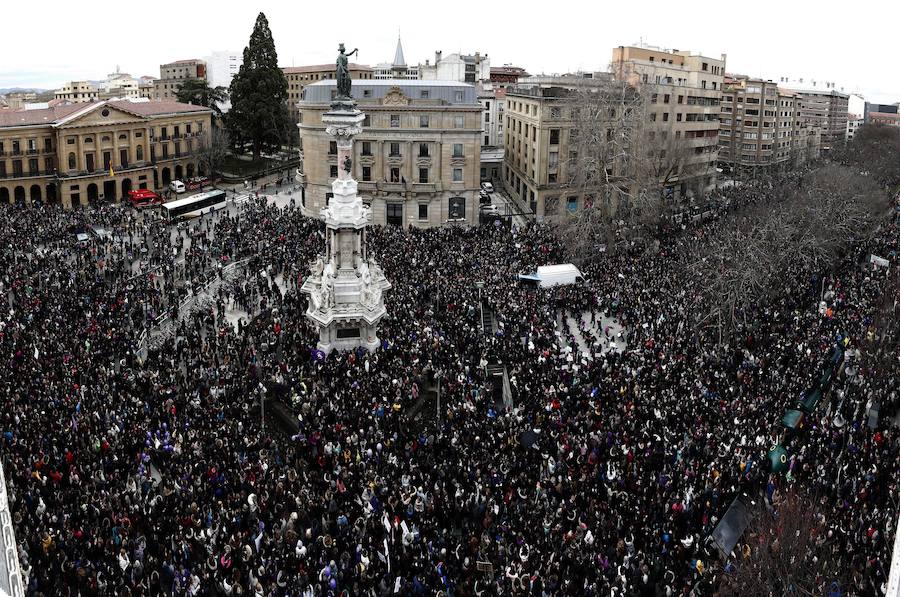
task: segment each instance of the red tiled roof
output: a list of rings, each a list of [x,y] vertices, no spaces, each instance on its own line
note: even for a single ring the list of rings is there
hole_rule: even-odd
[[[44,109],[30,110],[6,110],[0,111],[0,127],[28,126],[45,124],[51,125],[79,111],[88,109],[92,103],[74,103],[55,105]],[[127,100],[114,101],[93,103],[97,106],[101,103],[146,117],[165,114],[201,112],[210,112],[209,108],[171,101],[132,102]]]
[[[87,104],[82,103],[78,104],[58,105],[50,108],[34,110],[27,110],[23,109],[0,112],[0,127],[28,126],[30,125],[51,124],[60,119],[73,113],[78,110],[83,109]]]

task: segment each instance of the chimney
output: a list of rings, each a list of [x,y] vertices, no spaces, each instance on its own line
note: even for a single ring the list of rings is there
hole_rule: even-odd
[[[436,65],[440,62],[442,54],[442,51],[436,51],[435,54],[435,63]]]

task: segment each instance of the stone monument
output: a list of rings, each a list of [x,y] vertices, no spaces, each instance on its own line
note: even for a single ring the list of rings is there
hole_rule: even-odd
[[[360,346],[375,351],[381,344],[376,332],[378,322],[386,313],[382,294],[391,287],[367,245],[366,229],[371,219],[370,207],[365,207],[357,193],[357,183],[352,177],[353,137],[361,133],[364,116],[351,96],[351,84],[347,60],[356,50],[347,54],[340,43],[336,67],[337,93],[330,110],[323,115],[327,133],[335,138],[338,151],[339,176],[332,184],[333,196],[322,212],[326,228],[324,252],[311,264],[311,271],[300,290],[309,298],[306,315],[319,329],[318,349],[327,354],[333,350],[352,350]]]

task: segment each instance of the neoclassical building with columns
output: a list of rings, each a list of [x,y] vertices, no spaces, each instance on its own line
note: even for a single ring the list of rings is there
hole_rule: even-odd
[[[352,96],[365,116],[362,132],[355,137],[352,173],[364,202],[372,206],[372,224],[383,225],[430,227],[451,224],[473,225],[478,222],[482,125],[482,105],[478,102],[474,85],[452,81],[388,79],[384,80],[353,80]],[[300,138],[303,162],[297,177],[302,186],[301,209],[305,215],[317,218],[330,199],[332,182],[339,175],[338,153],[334,138],[327,134],[322,118],[336,93],[336,81],[324,80],[306,86],[298,106]]]
[[[188,178],[206,173],[200,155],[210,132],[212,111],[208,108],[174,102],[117,100],[61,105],[47,108],[0,111],[0,203],[59,203],[67,208],[93,203],[121,201],[129,190],[139,188],[160,189],[173,180]]]

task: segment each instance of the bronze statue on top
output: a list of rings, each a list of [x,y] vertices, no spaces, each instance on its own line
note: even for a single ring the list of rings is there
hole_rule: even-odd
[[[345,53],[345,47],[343,43],[339,43],[339,54],[337,58],[336,65],[337,95],[337,99],[351,99],[351,80],[348,62],[348,58],[358,52],[358,49],[355,49],[349,53]]]

